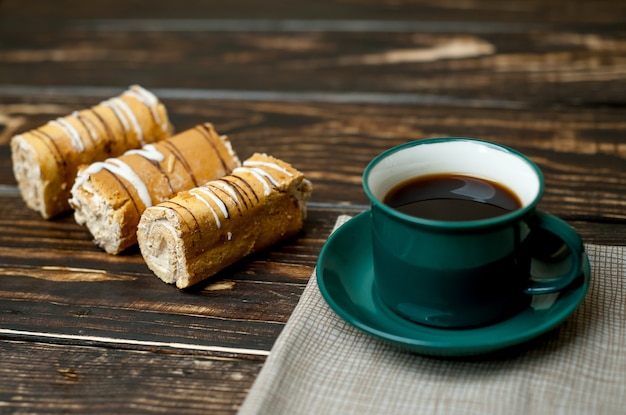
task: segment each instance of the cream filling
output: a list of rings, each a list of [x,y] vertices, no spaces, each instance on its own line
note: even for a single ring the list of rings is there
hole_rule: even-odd
[[[34,149],[22,135],[16,135],[12,141],[12,164],[14,175],[23,198],[29,207],[42,213],[46,217],[45,213],[43,209],[45,205],[44,200],[44,188],[45,184],[42,181],[40,166],[36,151]]]
[[[72,189],[72,197],[69,201],[70,205],[75,209],[74,218],[79,225],[84,225],[88,228],[94,239],[94,243],[110,254],[116,254],[120,252],[121,234],[121,227],[116,218],[114,210],[105,198],[95,191],[91,185],[90,181],[84,181],[79,188],[75,185]]]
[[[187,265],[180,233],[180,220],[177,214],[169,209],[160,206],[156,206],[147,210],[142,217],[138,229],[138,238],[140,250],[149,268],[163,281],[170,284],[175,283],[179,287],[186,287],[188,278],[185,272]]]

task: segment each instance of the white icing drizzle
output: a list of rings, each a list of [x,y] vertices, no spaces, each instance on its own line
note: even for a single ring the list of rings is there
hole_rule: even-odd
[[[225,218],[229,218],[229,214],[226,205],[210,188],[206,187],[198,187],[197,190],[199,192],[213,200],[215,204],[217,204],[220,209],[222,212]]]
[[[83,122],[83,124],[86,128],[89,134],[92,139],[92,141],[97,141],[98,137],[98,135],[96,131],[91,127],[90,123],[86,122]],[[77,119],[79,119],[80,115],[79,111],[75,111],[71,114]]]
[[[233,174],[236,175],[240,173],[248,173],[255,177],[259,182],[261,182],[264,188],[264,195],[268,196],[271,192],[271,188],[268,183],[267,180],[264,179],[263,175],[259,174],[258,172],[251,168],[245,167],[238,167],[233,170]],[[261,170],[259,169],[255,169],[257,170]]]
[[[221,229],[221,221],[220,221],[216,211],[215,210],[211,205],[203,196],[198,193],[199,188],[194,188],[189,191],[189,195],[190,194],[207,206],[207,207],[213,215],[216,224],[219,230],[220,227]]]
[[[120,111],[113,103],[111,100],[107,100],[102,102],[101,105],[104,105],[110,108],[116,115],[121,121],[125,130],[126,131],[130,130],[130,127],[126,119]]]
[[[70,139],[71,144],[76,150],[81,152],[84,151],[84,145],[81,139],[80,134],[76,128],[63,118],[58,118],[57,120],[53,120],[48,123],[62,130]]]
[[[132,155],[130,154],[138,155],[146,159],[157,162],[162,162],[165,158],[163,154],[157,150],[153,144],[147,144],[141,149],[132,149],[125,152],[125,155]]]
[[[158,111],[158,104],[159,102],[156,96],[149,91],[145,89],[138,85],[133,85],[130,89],[123,94],[131,96],[135,98],[141,102],[149,108],[156,122],[159,123],[161,128],[163,132],[167,131],[168,127],[167,123],[163,122],[160,117]]]
[[[244,166],[251,167],[260,166],[269,168],[280,171],[281,172],[288,176],[293,176],[293,174],[286,169],[279,165],[275,163],[251,160],[247,160],[245,161],[244,162]]]
[[[232,198],[235,203],[239,204],[239,199],[237,194],[233,187],[229,184],[225,182],[221,181],[214,181],[209,184],[218,187],[226,192]]]
[[[89,169],[91,165],[89,167],[83,170],[77,174],[74,184],[72,188],[72,192],[79,187],[83,185],[86,181],[89,175]],[[95,164],[97,163],[92,163]]]
[[[131,184],[136,190],[139,196],[146,208],[152,206],[153,202],[147,187],[141,178],[133,171],[131,167],[118,159],[111,158],[101,162],[92,163],[89,167],[84,170],[82,174],[77,177],[75,186],[80,186],[85,182],[88,176],[97,173],[103,169],[105,169],[123,178]]]
[[[110,100],[113,104],[118,106],[131,122],[133,126],[133,128],[136,132],[138,141],[142,145],[146,144],[143,139],[143,132],[141,127],[135,115],[131,109],[127,104],[127,103],[117,97]]]
[[[275,178],[265,170],[260,168],[255,167],[251,167],[250,170],[259,174],[262,176],[266,177],[274,186],[278,187],[279,184]]]

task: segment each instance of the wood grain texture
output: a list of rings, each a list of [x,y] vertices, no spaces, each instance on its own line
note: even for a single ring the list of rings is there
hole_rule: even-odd
[[[546,190],[541,207],[556,214],[573,219],[587,218],[622,223],[626,218],[626,145],[622,137],[626,125],[621,109],[603,108],[589,111],[578,108],[538,109],[529,108],[517,109],[477,108],[443,105],[424,105],[290,102],[197,100],[170,99],[164,101],[171,113],[172,123],[181,130],[205,121],[213,122],[220,133],[228,135],[236,151],[244,159],[256,151],[266,152],[290,162],[314,181],[313,202],[368,204],[361,187],[361,174],[368,162],[385,149],[407,141],[431,137],[452,136],[477,137],[510,146],[527,155],[537,163],[543,171],[546,179]],[[47,97],[43,103],[3,104],[8,118],[15,120],[12,127],[14,132],[34,128],[41,119],[41,115],[34,117],[30,115],[39,105],[58,107],[60,113],[72,111],[70,104],[56,104],[62,97]],[[14,183],[8,162],[5,157],[0,167],[0,182],[10,186]],[[74,106],[88,105],[86,100],[76,99]],[[4,144],[0,144],[0,152],[9,153]],[[1,137],[5,144],[8,134]]]
[[[626,245],[626,118],[626,2],[611,0],[589,2],[528,0],[329,0],[313,1],[191,0],[183,2],[135,0],[87,1],[0,0],[0,282],[0,408],[0,412],[23,413],[235,413],[297,302],[338,214],[357,214],[369,207],[361,186],[361,173],[368,162],[383,150],[406,141],[439,136],[471,136],[499,142],[527,154],[545,173],[546,191],[540,207],[568,220],[588,243]],[[203,122],[213,122],[220,133],[228,135],[242,160],[258,150],[286,160],[305,173],[314,186],[308,217],[301,235],[247,258],[193,289],[181,291],[160,281],[148,270],[136,248],[113,258],[95,247],[87,230],[75,224],[70,214],[48,222],[26,208],[19,195],[11,169],[9,141],[12,136],[115,95],[137,82],[161,97],[178,132]]]
[[[498,99],[521,105],[622,106],[626,100],[626,40],[623,33],[592,30],[588,33],[575,33],[575,27],[549,27],[537,31],[530,27],[525,31],[509,33],[506,25],[493,33],[437,32],[435,28],[408,28],[397,33],[358,31],[287,31],[267,30],[248,32],[244,21],[239,31],[210,30],[158,32],[157,28],[167,27],[168,19],[154,24],[155,29],[134,31],[132,25],[116,28],[117,20],[99,30],[94,30],[92,25],[26,29],[24,25],[0,24],[0,36],[7,41],[0,52],[0,78],[11,84],[26,85],[71,85],[124,86],[139,82],[147,88],[166,87],[238,90],[375,92],[416,93],[476,100]],[[47,65],[45,73],[40,72],[41,64]],[[46,36],[53,30],[56,36]]]
[[[249,388],[261,367],[262,361],[185,354],[159,353],[88,346],[72,346],[7,340],[0,342],[3,361],[0,371],[3,380],[0,384],[0,399],[3,413],[92,413],[105,414],[138,413],[150,414],[161,413],[192,414],[199,413],[224,414],[233,413]]]
[[[465,1],[461,0],[321,0],[314,3],[304,2],[284,2],[280,0],[270,0],[261,4],[253,0],[216,0],[208,4],[203,0],[186,0],[184,6],[167,1],[136,1],[131,3],[121,0],[94,1],[90,4],[77,0],[65,0],[62,6],[43,0],[31,0],[28,6],[18,0],[3,0],[0,5],[3,12],[12,17],[41,18],[141,18],[186,18],[209,17],[221,19],[246,18],[262,18],[285,19],[293,18],[326,19],[356,18],[383,21],[391,19],[406,19],[417,17],[428,21],[441,20],[480,22],[502,21],[511,22],[548,21],[586,23],[621,23],[626,15],[626,7],[622,2],[611,0],[598,0],[592,3],[557,0],[546,2],[542,0],[514,0],[503,2],[496,0]]]
[[[1,329],[31,333],[37,339],[37,333],[52,332],[61,339],[74,342],[89,341],[115,342],[138,348],[150,346],[139,344],[133,345],[132,341],[155,342],[166,348],[171,343],[194,345],[210,352],[212,347],[231,349],[237,354],[239,348],[267,352],[289,316],[313,270],[318,253],[331,228],[338,212],[326,209],[311,209],[304,230],[299,236],[269,250],[254,255],[227,269],[198,286],[182,291],[162,282],[149,271],[136,249],[119,256],[108,255],[91,244],[88,232],[74,224],[69,218],[58,221],[44,221],[32,213],[14,206],[0,212],[5,219],[0,222],[0,277],[3,283],[0,293],[0,308],[4,317]],[[17,196],[3,200],[21,203]]]

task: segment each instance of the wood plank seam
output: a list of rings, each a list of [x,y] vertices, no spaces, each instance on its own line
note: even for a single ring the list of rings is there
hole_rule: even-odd
[[[62,21],[65,30],[71,29],[95,32],[101,31],[114,32],[241,32],[287,32],[291,33],[304,32],[375,33],[412,33],[416,32],[489,34],[498,33],[526,33],[530,31],[547,30],[550,25],[533,22],[511,22],[487,21],[477,22],[454,20],[423,21],[417,20],[378,20],[356,19],[235,19],[189,19],[171,18],[122,19],[107,18],[103,19],[76,19]],[[9,27],[19,28],[20,19],[0,19],[0,24]]]
[[[414,93],[349,92],[335,92],[313,91],[299,92],[279,91],[181,88],[150,88],[161,99],[190,99],[211,101],[216,100],[270,102],[335,103],[344,104],[363,104],[432,105],[503,109],[521,109],[529,107],[525,102],[501,99],[475,99],[441,95]],[[54,97],[98,97],[102,98],[119,93],[120,88],[103,86],[45,86],[0,84],[0,97],[35,97],[40,99],[47,96]]]
[[[107,346],[118,345],[133,347],[138,347],[172,349],[182,351],[193,351],[255,356],[268,356],[270,352],[266,350],[217,346],[213,346],[175,342],[165,342],[127,339],[99,336],[79,335],[56,333],[51,333],[0,328],[0,336],[4,336],[12,338],[26,338],[33,341],[44,339],[56,342],[63,341],[73,341],[94,343],[100,346]]]

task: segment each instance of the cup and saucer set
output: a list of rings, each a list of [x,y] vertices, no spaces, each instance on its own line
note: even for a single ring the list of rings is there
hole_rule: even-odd
[[[588,291],[591,276],[590,265],[580,237],[568,224],[536,207],[543,193],[544,183],[540,170],[530,159],[510,148],[486,141],[466,138],[438,138],[410,142],[388,150],[372,160],[363,173],[363,186],[372,208],[352,218],[332,233],[322,249],[317,264],[317,282],[323,298],[340,317],[362,331],[401,348],[420,354],[447,357],[482,355],[523,344],[556,328],[578,308]],[[504,205],[507,191],[515,205],[498,212],[487,211],[486,205]]]

